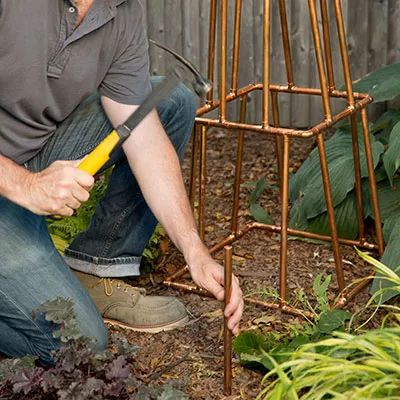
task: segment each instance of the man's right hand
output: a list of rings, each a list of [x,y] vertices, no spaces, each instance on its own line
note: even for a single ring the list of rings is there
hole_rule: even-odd
[[[22,188],[22,192],[16,202],[20,205],[39,215],[52,215],[69,216],[73,215],[74,211],[79,208],[81,204],[89,199],[89,192],[94,183],[94,178],[88,173],[77,168],[81,161],[56,161],[47,168],[37,173],[27,172]]]

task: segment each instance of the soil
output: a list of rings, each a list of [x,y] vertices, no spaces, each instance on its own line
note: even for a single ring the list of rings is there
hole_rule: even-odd
[[[164,332],[154,335],[125,331],[129,340],[141,347],[138,361],[142,370],[147,372],[153,383],[175,382],[192,399],[254,399],[260,390],[262,375],[240,366],[235,355],[233,373],[233,395],[227,398],[223,394],[223,324],[221,306],[217,301],[194,294],[183,293],[164,287],[161,283],[165,277],[184,264],[182,256],[171,246],[160,262],[157,272],[130,283],[143,286],[152,294],[176,296],[185,304],[192,320],[186,327],[170,332]],[[235,133],[231,131],[210,130],[208,134],[207,171],[206,242],[210,246],[229,234],[235,158]],[[244,293],[260,298],[260,292],[274,294],[279,290],[279,236],[259,231],[253,231],[234,244],[234,271],[239,276]],[[290,240],[288,255],[288,294],[290,303],[296,305],[296,292],[302,288],[310,297],[313,280],[320,272],[333,276],[328,295],[333,300],[337,293],[333,255],[330,246]],[[242,182],[253,181],[265,176],[269,187],[261,199],[261,205],[266,208],[275,221],[279,224],[280,207],[274,138],[248,133],[246,137]],[[247,305],[243,317],[241,330],[272,331],[282,332],[293,329],[301,323],[303,319],[278,312]],[[346,283],[350,282],[369,273],[370,269],[360,261],[352,248],[342,246]],[[295,140],[291,146],[291,171],[297,170],[313,146],[313,142],[308,140]],[[248,208],[248,188],[243,188],[241,196],[240,226],[252,220]],[[352,311],[361,307],[369,299],[366,289],[349,306]],[[190,169],[189,153],[182,168],[187,181]],[[215,255],[221,261],[222,253]]]

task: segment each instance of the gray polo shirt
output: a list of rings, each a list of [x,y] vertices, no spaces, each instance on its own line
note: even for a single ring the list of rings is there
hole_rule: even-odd
[[[149,75],[148,47],[143,18],[143,11],[138,0],[95,0],[94,4],[81,24],[75,28],[77,13],[73,0],[0,0],[0,153],[21,164],[37,154],[56,128],[79,104],[84,98],[97,90],[102,94],[118,102],[126,104],[140,104],[151,90]]]

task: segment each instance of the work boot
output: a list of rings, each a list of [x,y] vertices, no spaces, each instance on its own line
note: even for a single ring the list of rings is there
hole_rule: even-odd
[[[89,274],[73,271],[88,292],[102,316],[105,322],[135,331],[154,333],[170,330],[183,326],[187,323],[188,317],[184,305],[176,299],[172,297],[158,296],[146,296],[145,290],[141,288],[137,288],[127,284],[122,280],[107,278],[101,278]]]

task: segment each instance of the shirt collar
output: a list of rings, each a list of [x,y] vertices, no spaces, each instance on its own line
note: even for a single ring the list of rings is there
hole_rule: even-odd
[[[128,0],[106,0],[109,5],[115,7],[116,7],[123,3],[127,1]],[[76,0],[67,0],[74,6],[76,6]]]

